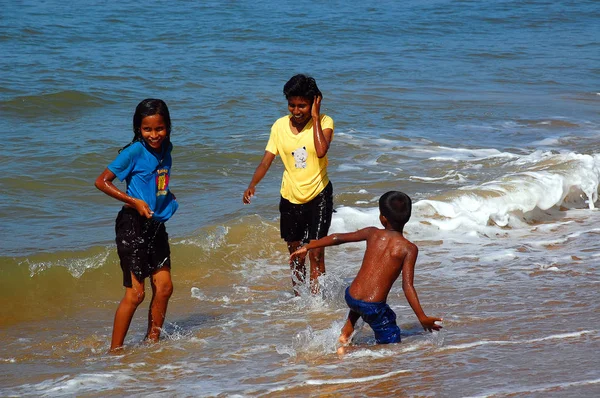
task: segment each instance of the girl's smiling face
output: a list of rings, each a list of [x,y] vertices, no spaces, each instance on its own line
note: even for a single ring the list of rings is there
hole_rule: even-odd
[[[288,109],[292,116],[292,120],[294,124],[299,125],[305,125],[311,117],[312,101],[305,97],[298,96],[288,97]]]
[[[143,140],[156,152],[160,152],[162,147],[163,142],[167,136],[167,129],[162,115],[158,114],[154,114],[156,115],[147,116],[142,119],[140,128]]]

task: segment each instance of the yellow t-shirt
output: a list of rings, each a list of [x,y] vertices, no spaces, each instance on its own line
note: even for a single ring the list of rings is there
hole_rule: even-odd
[[[315,147],[312,120],[308,122],[305,128],[297,135],[293,134],[290,127],[290,114],[277,120],[272,126],[269,140],[265,150],[280,156],[285,168],[283,175],[281,189],[281,196],[293,203],[298,204],[306,203],[315,198],[329,183],[327,172],[328,161],[326,156],[318,158]],[[334,129],[333,119],[326,115],[321,115],[321,129]]]

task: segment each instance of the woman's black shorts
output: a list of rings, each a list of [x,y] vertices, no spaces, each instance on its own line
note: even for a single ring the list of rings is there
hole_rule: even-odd
[[[171,264],[168,237],[164,223],[142,217],[135,209],[124,206],[118,214],[115,225],[117,250],[120,260],[120,264],[123,271],[123,286],[132,288],[131,272],[135,275],[136,279],[140,282],[151,275],[157,270],[165,266],[170,268]]]
[[[303,204],[295,204],[290,202],[281,196],[279,208],[281,214],[280,221],[280,229],[281,237],[287,242],[292,242],[299,241],[307,243],[311,240],[322,238],[327,235],[331,222],[333,210],[333,192],[331,181],[314,199],[307,203]]]

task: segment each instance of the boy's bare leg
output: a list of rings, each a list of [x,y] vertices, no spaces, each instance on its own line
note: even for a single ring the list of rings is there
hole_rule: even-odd
[[[319,294],[319,289],[318,278],[325,273],[325,258],[324,260],[325,248],[317,248],[313,249],[309,252],[310,268],[310,278],[311,292],[314,294]]]
[[[151,278],[151,284],[153,293],[148,316],[148,328],[145,340],[152,342],[156,342],[159,340],[160,334],[166,315],[169,298],[171,297],[173,290],[173,286],[169,267],[162,267],[153,274]]]
[[[126,288],[125,294],[119,305],[115,314],[110,351],[115,351],[122,347],[133,316],[138,306],[144,299],[144,282],[139,282],[132,273],[131,275],[132,283],[132,288]]]
[[[338,341],[342,344],[349,344],[351,336],[354,331],[355,324],[360,317],[360,315],[350,309],[347,320],[341,331]]]
[[[295,296],[299,296],[300,293],[296,286],[305,282],[306,269],[305,268],[305,260],[299,260],[297,257],[290,266],[292,273],[292,283]],[[287,242],[288,249],[290,254],[292,253],[301,247],[301,241],[295,241],[293,242]]]

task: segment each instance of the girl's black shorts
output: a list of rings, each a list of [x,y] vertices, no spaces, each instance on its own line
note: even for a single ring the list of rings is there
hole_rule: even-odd
[[[327,235],[331,222],[333,210],[333,191],[332,184],[330,181],[327,186],[310,202],[303,204],[294,204],[281,196],[279,208],[281,214],[280,221],[280,228],[281,238],[288,242],[300,241],[307,244],[310,240],[322,238]]]
[[[120,263],[123,273],[123,286],[132,288],[131,272],[139,282],[150,276],[157,270],[165,266],[170,268],[171,264],[168,237],[164,223],[142,217],[134,208],[123,207],[117,216],[115,226],[117,251],[120,259]]]

